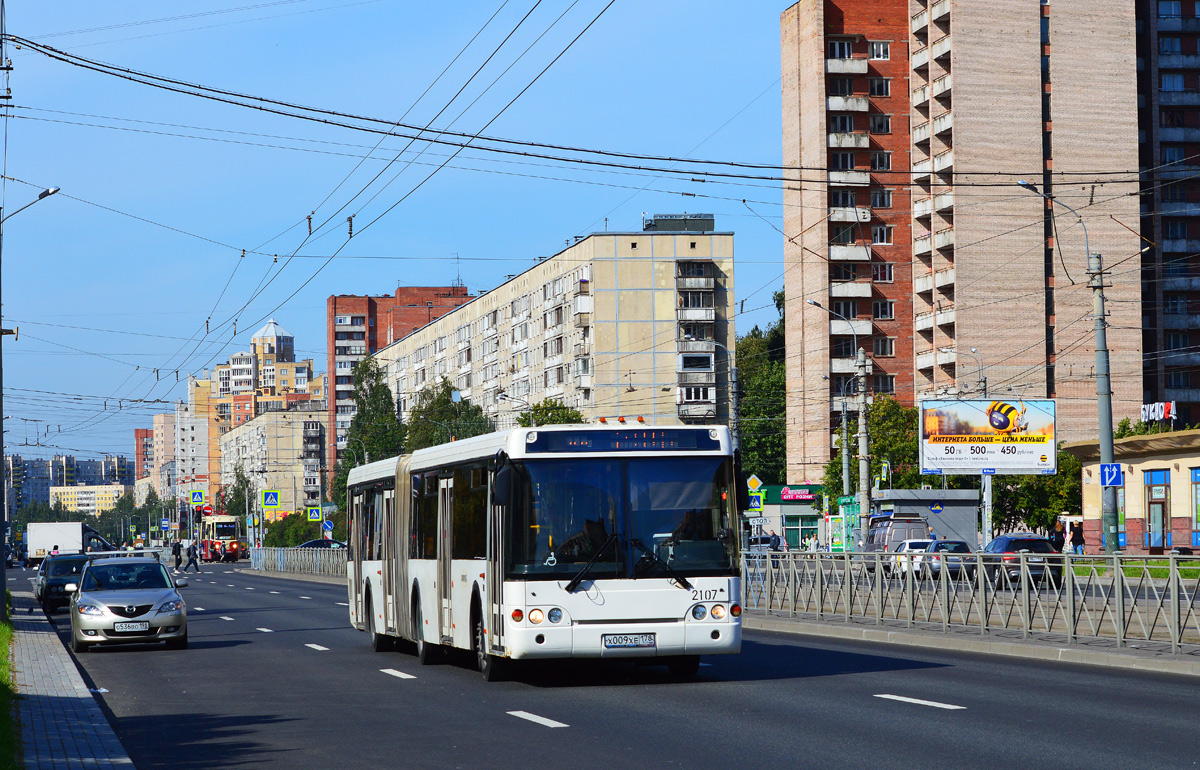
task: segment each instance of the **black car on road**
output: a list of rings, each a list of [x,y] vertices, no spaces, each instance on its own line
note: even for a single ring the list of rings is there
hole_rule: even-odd
[[[47,557],[40,564],[34,582],[34,591],[35,599],[40,602],[44,611],[48,615],[52,613],[60,606],[67,606],[71,597],[63,588],[69,583],[77,583],[82,572],[90,557],[85,554],[67,554]]]
[[[983,567],[996,585],[1000,586],[1002,576],[1006,576],[1011,583],[1019,585],[1021,578],[1021,554],[1025,554],[1025,560],[1031,581],[1036,583],[1048,579],[1056,585],[1061,581],[1063,569],[1062,557],[1047,538],[1033,533],[1011,533],[995,537],[983,550]]]

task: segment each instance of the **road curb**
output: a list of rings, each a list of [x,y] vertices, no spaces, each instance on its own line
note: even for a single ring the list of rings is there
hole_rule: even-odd
[[[235,568],[233,572],[265,577],[287,579],[308,582],[314,582],[335,585],[347,585],[347,578],[343,576],[333,576],[260,570],[249,568]]]
[[[1025,642],[1019,643],[985,639],[969,639],[953,636],[933,635],[878,628],[866,628],[809,621],[754,617],[744,615],[742,621],[743,629],[772,631],[802,635],[901,645],[942,650],[950,650],[1038,660],[1200,677],[1200,661],[1183,660],[1164,656],[1152,657]]]

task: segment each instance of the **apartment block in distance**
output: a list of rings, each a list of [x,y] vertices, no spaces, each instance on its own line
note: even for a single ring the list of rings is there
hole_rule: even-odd
[[[1097,432],[1093,333],[1084,233],[1067,210],[1018,185],[1019,180],[1081,211],[1092,250],[1116,269],[1108,278],[1108,332],[1115,418],[1138,415],[1141,401],[1142,344],[1138,267],[1131,267],[1143,245],[1136,233],[1138,148],[1134,0],[1099,5],[1081,0],[1051,0],[1037,4],[1016,0],[908,0],[909,47],[912,286],[913,389],[915,398],[981,396],[979,383],[986,375],[990,397],[1057,399],[1059,439],[1093,439]],[[836,401],[837,390],[803,367],[803,352],[820,346],[818,309],[805,304],[807,286],[796,279],[806,273],[794,248],[785,254],[788,282],[789,347],[804,346],[789,358],[789,423],[801,429],[790,433],[789,481],[815,476],[830,437],[806,436],[819,426],[803,411],[822,390]],[[805,30],[825,29],[826,4],[805,1],[784,12],[784,104],[790,81],[810,82],[826,68]],[[796,163],[807,143],[828,144],[828,138],[784,115],[785,163]],[[815,187],[806,185],[784,212],[793,218],[817,205]],[[842,3],[871,9],[880,18],[891,3]],[[784,221],[787,233],[799,232],[802,223]],[[876,371],[884,359],[873,356]]]
[[[1200,5],[1190,0],[1138,0],[1139,89],[1141,106],[1143,237],[1150,246],[1143,258],[1144,367],[1144,403],[1174,401],[1177,427],[1200,422],[1200,325],[1195,321],[1200,310],[1200,96]]]
[[[123,484],[95,484],[58,487],[53,485],[49,490],[50,506],[61,504],[66,511],[95,515],[114,508],[122,496],[132,492],[132,486]]]
[[[153,471],[155,460],[154,447],[155,449],[154,434],[152,429],[135,429],[134,433],[135,453],[135,480],[139,480],[150,476]]]
[[[253,488],[252,500],[259,499],[259,492],[265,489],[279,490],[281,496],[279,509],[262,513],[270,521],[322,503],[321,471],[324,466],[325,439],[324,434],[325,405],[322,400],[296,404],[290,410],[265,412],[232,428],[220,437],[221,476],[231,480],[239,467],[250,480]],[[233,516],[242,511],[225,511]]]
[[[913,276],[910,187],[909,17],[907,0],[821,2],[806,0],[787,9],[781,17],[784,164],[794,168],[785,187],[785,284],[788,351],[788,478],[791,483],[820,478],[840,418],[841,396],[848,396],[852,419],[856,349],[862,347],[873,362],[868,385],[877,393],[890,393],[909,405],[914,402]],[[928,253],[929,237],[917,242]]]
[[[734,337],[733,314],[733,233],[715,231],[711,214],[660,215],[644,220],[642,231],[594,233],[428,325],[381,350],[378,356],[397,399],[400,416],[404,420],[420,390],[445,379],[485,411],[500,428],[512,427],[523,407],[552,397],[592,418],[634,424],[727,423]]]
[[[327,432],[329,465],[332,469],[336,462],[337,450],[345,445],[345,436],[355,413],[353,368],[359,361],[435,320],[472,299],[460,281],[451,285],[438,287],[398,287],[393,295],[366,296],[360,295],[332,295],[327,300],[327,344],[329,387]]]

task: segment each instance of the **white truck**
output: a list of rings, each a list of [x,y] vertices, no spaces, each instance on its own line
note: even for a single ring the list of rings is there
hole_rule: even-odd
[[[89,549],[96,551],[111,550],[112,546],[95,530],[83,522],[30,522],[27,526],[26,534],[27,550],[30,566],[36,565],[56,550],[60,553],[75,553],[84,552]]]

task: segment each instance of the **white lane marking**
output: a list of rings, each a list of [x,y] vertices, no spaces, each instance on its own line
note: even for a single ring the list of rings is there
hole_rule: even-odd
[[[264,633],[273,633],[273,630],[268,628],[259,627],[259,628],[255,629],[257,630]]]
[[[280,593],[281,592],[275,591],[270,591],[270,594],[276,594],[276,595]]]
[[[416,679],[414,675],[409,674],[393,669],[388,668],[386,669],[380,669],[381,672],[401,679]]]
[[[300,599],[304,599],[306,600],[311,599],[311,597],[301,595],[303,596],[299,596]]]
[[[508,714],[526,720],[552,728],[570,727],[569,725],[553,720],[523,711],[509,711]]]
[[[348,603],[344,602],[336,602],[335,604],[338,606],[349,606]]]
[[[963,710],[967,707],[962,706],[931,701],[890,694],[877,694],[873,697],[925,706],[948,710]]]
[[[196,607],[191,608],[195,611],[200,612],[205,611],[205,608],[196,606],[198,607]]]
[[[314,650],[321,651],[328,651],[329,648],[325,647],[321,645],[309,643],[305,645],[305,646]]]
[[[220,619],[228,621],[230,621],[234,620],[234,618],[227,616],[220,616]]]
[[[251,587],[246,587],[246,590],[255,590],[255,588]]]
[[[228,588],[229,587],[235,587],[234,584],[226,584]]]

